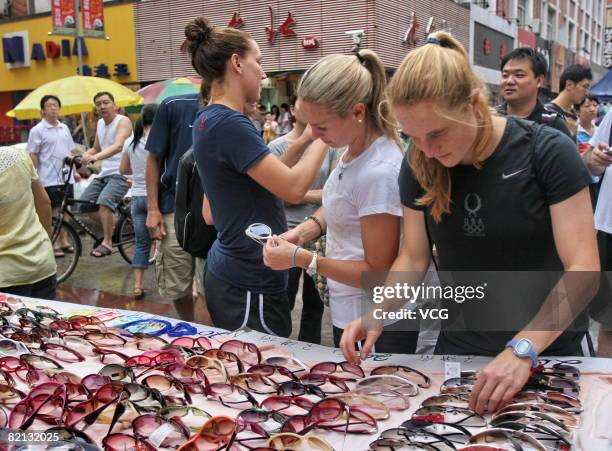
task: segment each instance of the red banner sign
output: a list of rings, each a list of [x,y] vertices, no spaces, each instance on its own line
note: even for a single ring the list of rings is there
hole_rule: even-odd
[[[66,35],[73,36],[77,35],[76,20],[76,9],[75,0],[52,0],[52,22],[53,34]]]
[[[85,37],[106,39],[103,9],[103,0],[82,0],[83,33]]]

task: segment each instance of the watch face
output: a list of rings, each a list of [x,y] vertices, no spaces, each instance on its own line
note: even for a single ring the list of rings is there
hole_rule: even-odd
[[[529,342],[523,339],[516,344],[515,349],[517,353],[524,355],[526,355],[529,350],[530,346]]]

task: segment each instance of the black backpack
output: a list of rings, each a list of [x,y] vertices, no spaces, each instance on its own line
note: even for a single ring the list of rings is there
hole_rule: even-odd
[[[195,257],[206,258],[211,247],[217,236],[216,227],[206,224],[202,215],[202,207],[204,194],[199,174],[196,165],[192,147],[180,158],[177,170],[174,223],[177,239],[181,248]]]

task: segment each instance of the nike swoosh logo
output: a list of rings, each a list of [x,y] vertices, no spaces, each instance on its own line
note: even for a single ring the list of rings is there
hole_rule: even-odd
[[[526,170],[528,168],[524,168],[517,171],[513,172],[509,174],[502,173],[502,179],[505,180],[510,178]]]

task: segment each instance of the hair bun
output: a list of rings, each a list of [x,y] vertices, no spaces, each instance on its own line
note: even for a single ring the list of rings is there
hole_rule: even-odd
[[[189,22],[185,28],[185,37],[189,43],[190,51],[193,52],[201,44],[209,40],[214,30],[208,19],[201,17]]]

